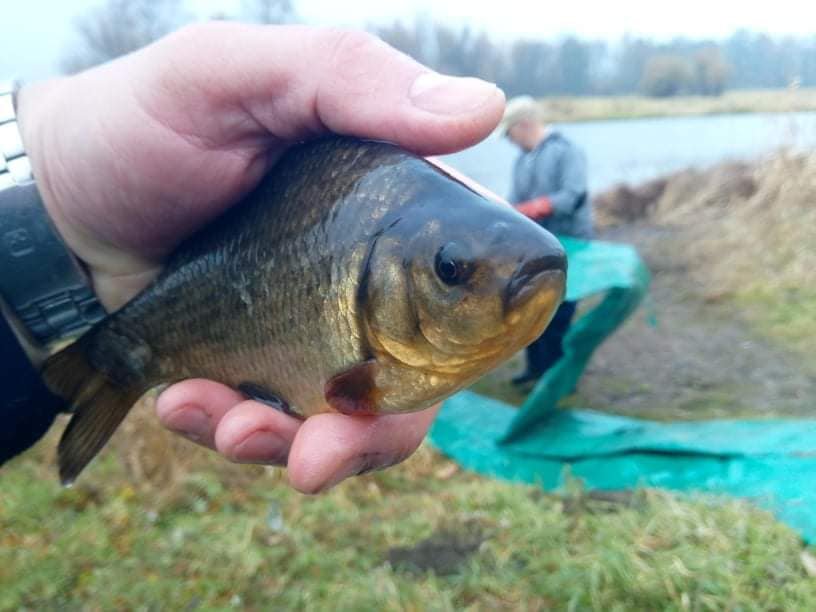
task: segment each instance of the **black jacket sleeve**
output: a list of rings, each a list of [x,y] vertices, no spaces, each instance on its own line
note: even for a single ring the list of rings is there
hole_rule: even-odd
[[[49,392],[42,381],[36,368],[32,365],[5,318],[0,314],[0,354],[2,358],[0,365],[0,465],[35,444],[47,431],[53,422],[61,404],[58,398]]]

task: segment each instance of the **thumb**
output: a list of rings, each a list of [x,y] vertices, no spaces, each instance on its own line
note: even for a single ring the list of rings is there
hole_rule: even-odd
[[[216,22],[187,27],[147,50],[143,65],[152,67],[144,76],[152,82],[146,90],[163,94],[146,97],[151,112],[180,133],[197,135],[216,147],[234,145],[236,137],[255,140],[261,135],[285,142],[300,140],[327,131],[394,142],[421,154],[448,153],[472,145],[488,135],[500,119],[504,105],[504,94],[494,85],[478,79],[446,77],[427,68],[365,32],[294,26],[263,26]],[[197,100],[181,109],[179,101]]]

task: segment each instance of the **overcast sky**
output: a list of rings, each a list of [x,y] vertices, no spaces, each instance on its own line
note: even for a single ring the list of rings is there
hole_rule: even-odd
[[[409,0],[386,2],[382,0],[294,0],[300,16],[309,23],[351,26],[362,26],[369,22],[389,21],[397,18],[408,19],[419,13],[453,24],[469,24],[478,29],[485,29],[497,37],[529,36],[556,37],[567,33],[586,38],[617,39],[627,33],[663,39],[678,36],[722,38],[741,28],[781,35],[816,36],[816,4],[806,0],[751,3],[716,0],[685,0],[681,2],[657,2],[653,0],[573,0],[554,2],[535,0]],[[90,8],[101,4],[103,0],[0,0],[0,77],[41,78],[57,72],[60,57],[73,42],[73,19]],[[202,16],[220,11],[231,12],[240,4],[240,0],[188,0],[189,9]]]

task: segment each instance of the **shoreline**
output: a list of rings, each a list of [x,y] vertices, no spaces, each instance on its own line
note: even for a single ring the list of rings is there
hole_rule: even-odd
[[[538,98],[546,121],[556,123],[570,123],[655,118],[709,116],[728,114],[744,114],[816,112],[816,88],[775,90],[740,90],[728,91],[717,97],[695,96],[681,96],[669,98],[653,98],[637,95]]]

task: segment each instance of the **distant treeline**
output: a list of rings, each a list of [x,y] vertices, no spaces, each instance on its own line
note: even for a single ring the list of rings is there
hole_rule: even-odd
[[[717,95],[725,89],[755,89],[787,87],[793,85],[816,86],[816,36],[807,39],[770,37],[764,34],[739,31],[724,41],[680,39],[662,43],[630,36],[614,43],[567,37],[559,40],[525,39],[497,42],[484,32],[437,23],[425,18],[416,18],[412,24],[371,25],[368,29],[395,47],[436,69],[449,74],[478,76],[499,84],[508,95],[601,95],[643,93],[656,96],[687,94]],[[80,17],[76,23],[79,42],[62,61],[65,72],[75,72],[132,51],[192,20],[182,0],[108,0]],[[300,21],[294,0],[242,0],[236,13],[213,15],[216,19],[239,19],[261,23],[295,23]]]
[[[603,95],[641,93],[658,96],[685,94],[717,95],[725,89],[755,89],[787,87],[793,85],[816,86],[816,36],[808,39],[788,38],[773,38],[765,34],[739,31],[723,41],[680,39],[660,43],[643,38],[627,37],[616,43],[611,43],[568,37],[555,41],[520,39],[509,42],[497,42],[485,33],[417,19],[411,26],[398,21],[390,25],[371,26],[370,30],[395,47],[438,70],[453,74],[478,76],[498,83],[508,95]]]

